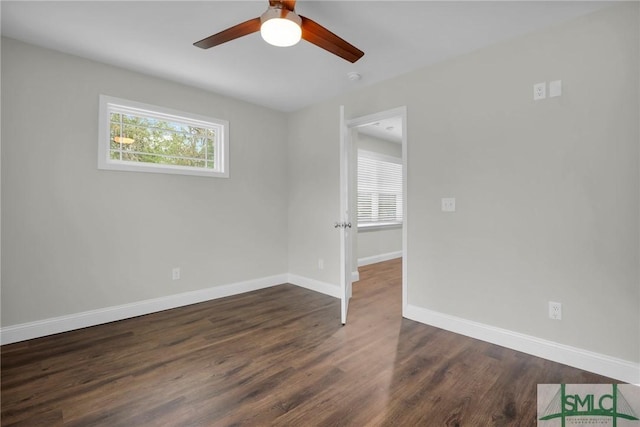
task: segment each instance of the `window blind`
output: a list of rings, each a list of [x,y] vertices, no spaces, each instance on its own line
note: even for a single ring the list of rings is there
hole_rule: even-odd
[[[363,150],[358,150],[357,182],[357,194],[358,226],[370,226],[402,223],[403,214],[402,173],[402,166],[401,159]]]

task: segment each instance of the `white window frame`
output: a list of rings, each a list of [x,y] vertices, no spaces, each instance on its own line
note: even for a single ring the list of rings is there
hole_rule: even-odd
[[[137,172],[189,175],[229,178],[229,121],[175,110],[167,108],[104,95],[100,95],[99,108],[98,169]],[[216,132],[215,151],[215,165],[213,169],[192,166],[168,165],[118,160],[111,159],[110,152],[110,113],[114,110],[124,110],[133,114],[139,114],[144,117],[152,117],[157,119],[177,122],[203,128],[211,129]]]
[[[402,227],[403,223],[402,219],[395,221],[382,221],[361,223],[359,218],[357,218],[358,226],[358,230],[362,231],[375,230],[387,228],[397,228]],[[372,151],[361,149],[357,149],[357,155],[358,159],[362,157],[385,162],[397,164],[401,166],[401,169],[403,163],[401,158],[395,157]],[[401,201],[399,205],[396,205],[396,209],[400,208],[401,217],[403,217],[404,202]],[[401,193],[402,200],[404,200],[404,187],[401,182]],[[401,180],[404,180],[404,173],[401,171]],[[356,202],[357,200],[359,191],[356,191]]]

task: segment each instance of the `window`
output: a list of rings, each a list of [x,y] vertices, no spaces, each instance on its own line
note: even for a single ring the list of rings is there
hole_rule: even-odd
[[[99,153],[98,165],[99,169],[224,177],[228,177],[228,121],[215,119],[101,95],[100,100]]]
[[[358,227],[367,227],[402,224],[403,214],[402,171],[402,164],[401,159],[363,150],[358,150],[357,189]]]

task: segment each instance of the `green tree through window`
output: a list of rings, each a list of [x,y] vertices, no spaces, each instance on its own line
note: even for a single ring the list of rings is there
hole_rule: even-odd
[[[111,159],[116,160],[207,168],[215,168],[215,131],[207,129],[154,119],[134,116],[129,114],[114,113],[110,115],[110,143]]]
[[[108,137],[108,141],[101,141],[101,156],[99,166],[104,169],[132,170],[130,165],[139,165],[143,171],[178,173],[185,170],[201,170],[201,173],[187,173],[191,174],[228,176],[225,159],[227,139],[225,134],[228,123],[221,120],[213,119],[191,118],[187,113],[183,115],[168,114],[166,109],[141,104],[130,101],[101,96],[101,114],[105,114],[108,121],[108,130],[100,130],[103,139]]]

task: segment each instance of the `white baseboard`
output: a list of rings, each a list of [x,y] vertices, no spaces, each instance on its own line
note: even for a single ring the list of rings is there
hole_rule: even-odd
[[[394,252],[386,253],[368,257],[358,258],[358,267],[363,266],[393,259],[402,257],[402,251],[396,251]]]
[[[640,384],[640,365],[632,362],[578,348],[569,346],[500,328],[476,322],[411,305],[407,305],[403,314],[406,318],[463,335],[478,339],[532,355],[633,384]]]
[[[183,293],[116,306],[99,309],[53,318],[0,328],[0,345],[8,344],[49,335],[97,325],[197,303],[252,291],[274,286],[288,282],[288,274],[282,274],[273,276]]]
[[[360,280],[359,273],[359,271],[355,271],[353,272],[352,273],[352,282],[356,282]]]
[[[127,304],[0,328],[0,344],[7,344],[92,326],[201,302],[257,290],[285,283],[289,283],[334,297],[339,299],[340,287],[335,285],[291,274],[283,274],[252,280]],[[407,304],[403,314],[406,318],[519,351],[633,384],[640,384],[640,364],[526,335]]]
[[[340,298],[340,287],[329,283],[323,282],[317,280],[304,277],[293,274],[288,274],[288,283],[311,290],[331,296],[336,298]]]

